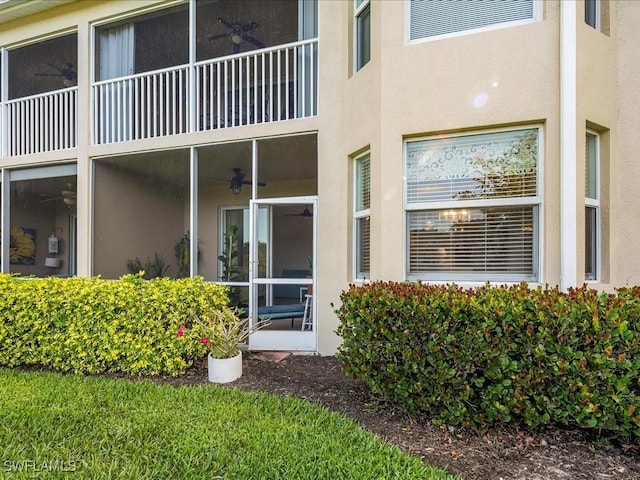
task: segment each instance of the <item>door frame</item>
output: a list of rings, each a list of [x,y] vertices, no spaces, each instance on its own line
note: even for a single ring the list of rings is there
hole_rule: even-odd
[[[254,333],[249,337],[249,350],[278,350],[316,352],[317,348],[318,329],[316,312],[317,298],[316,278],[318,227],[317,212],[318,196],[296,196],[294,197],[282,197],[254,199],[250,200],[249,226],[250,230],[249,271],[249,316],[251,326],[257,322],[257,293],[260,285],[266,285],[268,290],[270,285],[305,284],[312,286],[313,295],[311,297],[311,317],[313,321],[313,327],[311,331],[293,330],[261,330]],[[266,278],[258,277],[258,250],[257,233],[258,211],[261,206],[273,206],[271,205],[312,206],[313,215],[312,220],[312,279],[270,278],[268,270]],[[267,256],[271,257],[272,242],[270,238]],[[269,223],[269,235],[271,238],[272,223]]]

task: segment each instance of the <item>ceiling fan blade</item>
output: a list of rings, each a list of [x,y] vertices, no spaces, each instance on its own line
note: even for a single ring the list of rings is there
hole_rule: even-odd
[[[39,201],[42,203],[53,201],[61,200],[65,198],[66,197],[60,196],[56,197],[53,197],[41,200]]]
[[[208,38],[206,39],[211,41],[220,39],[224,38],[229,37],[230,33],[224,33],[222,34],[210,35],[205,38]]]
[[[241,25],[241,31],[244,32],[248,32],[255,29],[256,28],[260,25],[255,22],[251,22],[243,25]]]
[[[246,34],[242,34],[241,37],[248,42],[259,48],[263,48],[265,47],[264,43],[263,43],[251,36]]]
[[[244,180],[243,179],[242,184],[248,185],[252,185],[250,184],[254,183],[250,180]],[[256,182],[258,186],[266,186],[266,183],[264,182]]]

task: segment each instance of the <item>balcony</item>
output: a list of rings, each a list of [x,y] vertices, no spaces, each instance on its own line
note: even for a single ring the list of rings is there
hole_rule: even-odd
[[[77,86],[45,94],[35,95],[6,102],[6,119],[7,123],[6,148],[6,156],[26,155],[67,149],[76,147],[77,135]]]
[[[104,144],[157,137],[310,117],[317,115],[317,38],[198,62],[192,66],[184,65],[98,82],[93,85],[93,144]]]
[[[0,156],[5,157],[34,154],[76,148],[78,135],[77,118],[78,86],[76,86],[77,74],[75,66],[77,62],[77,34],[70,34],[37,43],[8,50],[3,50],[0,59],[0,65],[8,66],[2,73],[7,76],[0,83]]]
[[[233,0],[198,0],[179,4],[159,5],[157,9],[96,26],[90,71],[78,70],[78,37],[75,33],[0,51],[0,157],[29,155],[76,148],[79,138],[86,138],[93,146],[300,119],[317,115],[318,81],[317,0],[279,0],[275,2],[245,2]],[[90,118],[78,117],[78,97],[90,99]],[[78,91],[77,77],[90,80],[90,92]]]

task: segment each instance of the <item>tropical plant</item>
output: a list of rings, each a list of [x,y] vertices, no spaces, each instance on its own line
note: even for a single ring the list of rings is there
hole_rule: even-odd
[[[168,269],[170,265],[165,264],[163,257],[156,252],[153,261],[148,257],[144,265],[138,257],[132,260],[132,259],[127,260],[127,267],[130,274],[136,274],[140,272],[144,272],[144,278],[148,280],[154,278],[158,278],[165,277]]]
[[[188,277],[190,274],[190,236],[188,231],[181,238],[179,242],[175,245],[174,250],[177,261],[178,271],[178,278]]]
[[[193,315],[193,321],[190,332],[186,324],[182,324],[177,331],[177,336],[187,340],[196,338],[205,346],[208,353],[212,358],[223,359],[234,357],[240,353],[239,345],[244,344],[251,334],[269,325],[269,320],[262,320],[249,326],[249,318],[240,318],[241,310],[234,308],[224,308],[204,321],[198,316]]]

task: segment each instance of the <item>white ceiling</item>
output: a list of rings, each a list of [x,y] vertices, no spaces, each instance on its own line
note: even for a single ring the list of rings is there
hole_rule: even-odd
[[[0,0],[0,24],[5,23],[23,17],[30,15],[46,10],[54,8],[64,4],[70,3],[77,0]]]

